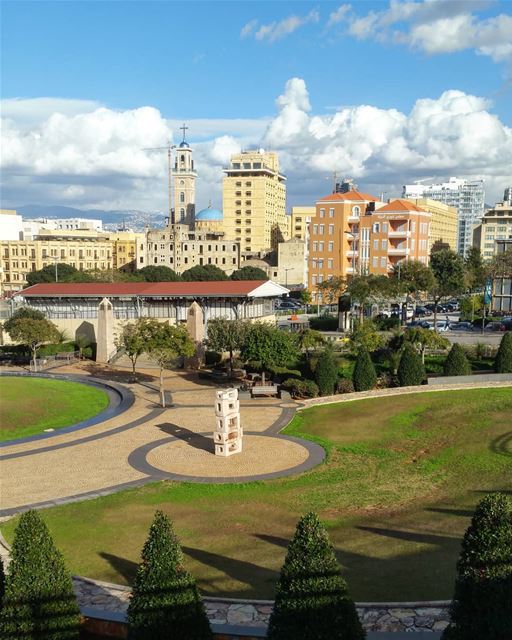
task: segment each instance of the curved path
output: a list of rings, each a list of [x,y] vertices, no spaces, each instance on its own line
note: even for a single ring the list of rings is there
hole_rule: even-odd
[[[241,399],[241,418],[244,429],[243,452],[227,459],[213,456],[214,394],[218,387],[201,381],[196,374],[166,372],[165,387],[172,395],[172,405],[164,409],[157,405],[158,395],[152,387],[154,372],[139,372],[140,384],[129,384],[129,372],[89,363],[59,368],[59,375],[89,376],[125,386],[133,397],[133,402],[122,412],[99,423],[56,431],[51,437],[26,439],[8,443],[0,449],[0,458],[2,493],[0,516],[8,516],[32,507],[40,508],[95,497],[157,480],[167,479],[194,482],[237,482],[265,479],[302,472],[318,464],[324,459],[324,451],[319,445],[291,437],[278,435],[294,414],[298,404],[270,398],[260,399]]]

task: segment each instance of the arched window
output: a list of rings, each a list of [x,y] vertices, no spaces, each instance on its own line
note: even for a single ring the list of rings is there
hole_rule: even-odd
[[[180,192],[180,197],[179,195],[180,203],[184,203],[185,201],[185,196],[184,192]]]
[[[360,215],[360,207],[358,206],[354,206],[352,209],[352,215],[355,217],[359,217]]]
[[[180,218],[182,222],[185,218],[185,210],[186,209],[182,208],[180,210]]]
[[[183,153],[180,158],[182,163],[186,162],[185,161],[185,156]]]

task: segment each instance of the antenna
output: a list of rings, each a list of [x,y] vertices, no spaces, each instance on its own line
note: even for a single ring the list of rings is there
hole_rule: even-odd
[[[153,148],[143,148],[143,150],[152,151],[162,151],[166,150],[168,157],[168,200],[169,218],[169,222],[173,224],[175,223],[173,210],[172,203],[172,150],[176,148],[176,145],[171,145],[170,140],[166,146],[159,147]]]

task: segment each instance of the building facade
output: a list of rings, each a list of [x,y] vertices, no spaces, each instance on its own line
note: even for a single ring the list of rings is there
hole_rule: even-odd
[[[273,249],[276,250],[279,242],[288,239],[289,224],[286,214],[286,178],[279,170],[277,153],[260,150],[244,152],[232,156],[229,167],[223,171],[227,174],[223,180],[223,201],[224,229],[226,237],[240,243],[242,253],[251,253]]]
[[[23,238],[22,216],[17,214],[16,210],[0,209],[0,241],[6,241],[19,240]]]
[[[498,241],[512,241],[512,202],[508,202],[505,196],[503,202],[498,202],[493,208],[486,211],[482,219],[481,224],[475,227],[473,233],[473,243],[480,251],[484,259],[490,259],[497,253],[498,245]]]
[[[429,198],[418,198],[412,199],[407,199],[422,209],[431,213],[431,218],[429,244],[429,254],[434,244],[438,243],[451,250],[457,252],[458,248],[458,212],[457,208]]]
[[[350,276],[367,274],[386,275],[401,261],[416,260],[428,265],[431,213],[406,200],[399,199],[386,204],[370,195],[356,191],[349,191],[345,193],[334,193],[318,201],[316,207],[316,214],[311,223],[311,232],[309,244],[309,268],[308,287],[315,300],[318,293],[317,288],[324,281],[337,277],[345,279]]]
[[[467,251],[473,242],[473,227],[479,223],[484,213],[484,200],[485,196],[483,180],[470,181],[450,176],[449,182],[434,184],[429,186],[418,184],[404,185],[402,197],[409,199],[426,198],[442,202],[457,209],[458,215],[457,250],[461,255],[465,255]]]
[[[58,263],[67,263],[79,270],[108,270],[113,268],[113,246],[111,240],[106,236],[99,234],[95,237],[91,237],[91,231],[84,236],[80,236],[81,232],[53,232],[47,231],[45,236],[40,236],[35,240],[4,241],[0,242],[0,260],[1,264],[0,277],[0,295],[4,296],[20,290],[27,284],[26,276],[31,272],[39,270],[49,265],[56,265],[56,271],[58,279]]]
[[[291,208],[290,223],[290,227],[289,234],[290,238],[295,238],[308,243],[309,237],[309,230],[311,219],[316,215],[316,207],[312,206],[295,206]]]
[[[223,233],[196,230],[192,231],[186,224],[175,224],[163,229],[156,229],[148,231],[146,237],[146,249],[145,254],[139,248],[137,268],[141,268],[148,265],[156,265],[167,266],[179,274],[186,270],[198,265],[214,265],[225,271],[228,276],[240,267],[240,247],[239,243],[226,239]]]

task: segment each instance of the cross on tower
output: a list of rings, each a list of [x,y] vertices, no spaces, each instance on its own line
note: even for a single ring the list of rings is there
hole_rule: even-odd
[[[183,142],[185,141],[185,137],[186,131],[189,127],[188,128],[185,124],[185,122],[181,128],[180,126],[180,130],[184,131],[183,132]]]

